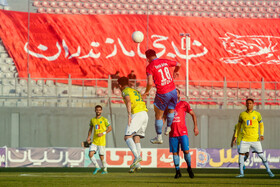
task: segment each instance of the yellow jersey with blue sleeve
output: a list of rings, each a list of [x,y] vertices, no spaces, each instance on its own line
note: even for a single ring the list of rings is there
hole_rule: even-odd
[[[106,146],[106,134],[100,137],[98,137],[98,134],[106,131],[108,126],[110,126],[110,124],[106,118],[102,116],[99,118],[97,118],[95,117],[90,120],[90,124],[88,125],[92,126],[94,131],[93,136],[93,141],[92,143],[98,146]]]
[[[237,135],[237,137],[236,144],[239,145],[240,145],[241,139],[242,141],[242,135],[243,137],[242,132],[242,131],[241,129]],[[235,126],[234,131],[235,132],[237,130],[238,122]]]
[[[238,124],[237,131],[241,131],[242,135],[242,141],[250,142],[254,142],[259,141],[259,127],[260,129],[260,135],[263,136],[264,131],[262,119],[261,115],[259,112],[252,110],[254,111],[249,112],[245,111],[240,114]],[[236,135],[235,137],[237,137]]]
[[[132,88],[128,87],[127,87],[122,91],[122,95],[124,101],[126,99],[124,99],[127,95],[128,96],[130,97],[131,105],[131,113],[133,114],[144,111],[148,111],[148,110],[144,101],[142,100],[141,95],[138,91]]]

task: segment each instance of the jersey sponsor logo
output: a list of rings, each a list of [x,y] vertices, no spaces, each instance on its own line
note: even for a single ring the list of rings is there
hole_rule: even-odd
[[[100,125],[95,125],[95,129],[100,129]]]
[[[252,120],[247,120],[247,126],[251,126],[252,124]]]

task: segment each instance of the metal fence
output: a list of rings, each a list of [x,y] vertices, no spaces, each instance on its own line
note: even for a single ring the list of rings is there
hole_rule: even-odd
[[[16,106],[20,107],[31,106],[70,107],[92,107],[98,104],[102,103],[105,105],[109,103],[115,106],[122,106],[123,100],[122,102],[121,92],[116,85],[116,81],[109,78],[105,79],[84,79],[70,78],[51,79],[31,78],[29,75],[29,78],[0,78],[0,106]],[[176,87],[181,90],[181,98],[190,102],[194,107],[201,108],[218,108],[222,109],[231,108],[238,108],[244,105],[246,98],[253,98],[258,108],[263,109],[280,109],[280,82],[269,82],[261,81],[241,82],[228,81],[225,79],[222,81],[189,81],[189,93],[187,98],[185,88],[185,80],[175,80]],[[137,80],[130,80],[130,86],[136,89],[141,93],[145,91],[146,80]],[[155,98],[156,90],[154,87],[150,92],[147,102],[148,107],[152,107],[154,96]]]

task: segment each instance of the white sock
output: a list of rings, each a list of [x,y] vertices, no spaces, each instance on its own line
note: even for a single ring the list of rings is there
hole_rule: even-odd
[[[270,169],[267,161],[266,158],[265,158],[263,153],[258,153],[258,155],[262,160],[263,163],[266,168],[267,172],[271,172],[271,170]]]
[[[94,154],[91,158],[91,160],[93,164],[96,168],[99,168],[99,166],[96,160]]]
[[[103,164],[104,171],[107,171],[107,165],[105,159],[102,161],[102,166]]]
[[[140,143],[136,143],[136,147],[138,155],[141,156],[141,144]],[[139,162],[136,166],[137,168],[141,167],[140,163]]]
[[[162,140],[162,134],[158,134],[157,136],[158,140]]]
[[[139,157],[138,156],[138,155],[137,151],[136,146],[132,138],[128,138],[126,141],[126,143],[129,148],[132,152],[135,158]]]
[[[141,154],[141,144],[139,143],[135,143],[138,155],[140,156]]]

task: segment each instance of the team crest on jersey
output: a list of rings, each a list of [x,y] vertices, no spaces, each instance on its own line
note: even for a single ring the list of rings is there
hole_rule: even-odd
[[[253,115],[253,119],[256,119],[255,115],[254,117]]]
[[[247,120],[247,126],[251,126],[252,124],[252,120]]]

